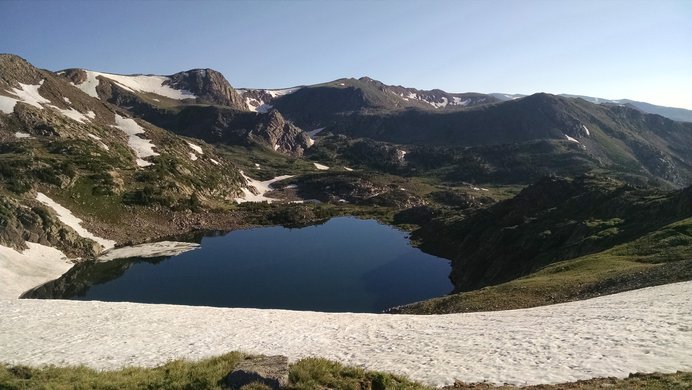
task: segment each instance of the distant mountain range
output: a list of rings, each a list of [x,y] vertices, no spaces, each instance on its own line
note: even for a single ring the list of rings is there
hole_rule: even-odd
[[[506,94],[450,93],[440,90],[428,91],[384,84],[371,78],[340,79],[327,83],[276,90],[235,89],[220,72],[209,69],[195,69],[168,76],[146,75],[118,75],[80,69],[69,69],[57,72],[39,71],[18,57],[5,55],[2,94],[8,99],[33,92],[21,90],[21,82],[54,97],[48,100],[64,116],[72,115],[86,124],[101,119],[80,118],[87,114],[106,108],[124,118],[135,117],[168,134],[195,138],[213,144],[258,146],[287,155],[302,156],[313,146],[318,130],[327,129],[322,134],[340,134],[350,137],[404,145],[411,153],[399,161],[412,167],[421,162],[421,146],[465,148],[472,161],[477,161],[474,171],[487,173],[477,179],[499,179],[495,172],[509,172],[501,177],[522,181],[530,180],[531,166],[543,168],[533,170],[534,174],[587,172],[596,169],[614,170],[625,175],[660,180],[676,187],[692,182],[692,125],[645,112],[635,102],[622,104],[586,98],[538,94],[524,97]],[[36,136],[37,128],[25,119],[21,127],[27,135]],[[433,164],[440,154],[428,154],[425,165]],[[49,119],[43,128],[57,128],[55,120]],[[657,106],[639,104],[643,107],[663,109]],[[32,107],[46,107],[40,101]],[[22,119],[23,108],[15,113]],[[14,108],[5,110],[5,114],[12,114]],[[36,84],[43,79],[47,84]]]
[[[639,110],[645,113],[655,114],[663,116],[673,120],[687,122],[692,122],[692,110],[680,108],[662,106],[644,102],[636,101],[628,99],[621,99],[615,100],[581,95],[561,94],[559,96],[571,98],[580,98],[595,104],[611,104],[628,106]],[[491,96],[503,101],[511,100],[527,96],[528,95],[514,94],[493,93]]]

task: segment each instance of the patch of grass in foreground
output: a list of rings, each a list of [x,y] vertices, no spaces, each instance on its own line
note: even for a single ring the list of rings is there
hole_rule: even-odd
[[[127,368],[122,370],[101,372],[83,367],[52,367],[34,368],[23,366],[9,366],[0,364],[0,389],[6,390],[25,389],[164,389],[168,390],[181,389],[191,390],[198,389],[223,389],[222,380],[245,357],[243,353],[233,352],[224,355],[195,362],[178,360],[153,368]],[[400,389],[426,390],[431,388],[398,376],[351,367],[320,358],[307,358],[290,365],[288,390],[336,389],[371,390]],[[599,389],[605,387],[617,389],[653,389],[692,388],[692,373],[679,372],[672,374],[635,374],[626,379],[606,378],[599,378],[555,385],[541,385],[524,387],[528,389],[556,390],[561,389]],[[477,383],[471,384],[457,383],[443,390],[468,389],[517,389],[513,386],[497,386],[486,383]],[[261,384],[254,383],[241,388],[245,390],[265,390],[269,388]]]
[[[170,362],[156,368],[139,368],[135,367],[112,371],[99,371],[82,366],[74,367],[59,367],[49,366],[40,368],[0,365],[0,389],[6,390],[43,389],[164,389],[168,390],[177,389],[223,389],[222,379],[246,356],[241,353],[233,352],[224,355],[195,362],[179,360]],[[315,358],[307,358],[292,364],[289,372],[290,384],[288,389],[302,390],[331,388],[336,389],[430,389],[430,388],[395,375],[364,370],[360,368],[349,367],[325,359]],[[243,390],[259,390],[268,388],[260,383],[243,386]]]
[[[692,388],[692,373],[686,372],[679,372],[671,374],[661,374],[657,373],[649,374],[633,374],[624,379],[610,378],[598,378],[586,380],[581,380],[576,382],[551,385],[540,385],[521,387],[521,389],[530,390],[582,390],[601,389],[605,388],[617,390],[658,390],[681,389],[688,389]],[[518,387],[512,386],[496,386],[485,383],[480,383],[468,384],[458,383],[453,386],[446,387],[445,390],[509,390],[518,389]]]
[[[234,352],[197,362],[190,362],[179,360],[170,362],[156,368],[144,368],[134,367],[113,371],[97,371],[83,366],[75,367],[54,367],[32,368],[24,366],[16,366],[12,367],[0,365],[0,389],[101,389],[215,389],[220,388],[218,382],[244,358],[244,354]]]

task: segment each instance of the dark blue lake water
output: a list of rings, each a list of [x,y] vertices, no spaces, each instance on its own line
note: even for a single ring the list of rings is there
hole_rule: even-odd
[[[333,218],[324,224],[301,228],[269,227],[235,231],[221,236],[203,238],[199,249],[155,262],[132,258],[123,273],[117,278],[91,286],[83,295],[72,299],[178,304],[229,307],[272,308],[340,312],[378,312],[390,307],[447,294],[453,289],[448,277],[450,269],[449,261],[425,253],[409,244],[406,233],[371,220],[362,220],[350,217]]]

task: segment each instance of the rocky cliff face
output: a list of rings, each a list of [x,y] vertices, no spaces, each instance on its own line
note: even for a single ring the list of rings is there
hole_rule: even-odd
[[[260,113],[241,111],[219,106],[187,106],[178,111],[164,110],[151,110],[139,112],[138,115],[159,126],[168,129],[182,135],[202,139],[211,143],[222,143],[236,145],[245,145],[258,144],[281,153],[297,156],[301,156],[305,150],[312,145],[312,141],[307,134],[287,120],[276,109],[266,113]]]
[[[189,91],[197,96],[199,102],[210,103],[229,107],[243,111],[248,109],[241,97],[220,72],[210,69],[195,69],[171,75],[168,81],[164,82],[164,85],[169,85],[176,89]]]
[[[256,128],[251,132],[251,136],[268,144],[275,150],[285,153],[298,156],[302,155],[305,150],[311,146],[313,141],[310,138],[304,131],[286,120],[277,110],[272,110],[265,116],[260,116],[261,120]]]

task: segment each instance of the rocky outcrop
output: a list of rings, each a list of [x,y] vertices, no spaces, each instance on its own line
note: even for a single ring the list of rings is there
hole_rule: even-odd
[[[48,210],[38,204],[32,207],[23,206],[8,197],[0,197],[0,244],[21,251],[27,248],[25,241],[37,243],[58,248],[70,257],[88,257],[93,256],[101,250],[100,245],[93,241],[80,237],[74,230],[65,226],[52,216]]]
[[[225,384],[231,388],[238,389],[246,385],[257,383],[264,385],[272,389],[276,390],[284,388],[288,385],[289,377],[288,357],[284,356],[261,356],[259,357],[249,357],[245,360],[239,363],[235,368],[224,380]]]
[[[24,59],[18,56],[10,54],[0,54],[0,91],[7,90],[12,86],[16,86],[17,82],[34,85],[39,83],[41,79],[40,72]]]
[[[180,110],[152,109],[137,111],[136,115],[152,123],[181,135],[201,139],[210,143],[220,143],[236,145],[249,145],[258,144],[279,152],[295,156],[301,156],[305,150],[311,146],[312,141],[307,134],[287,120],[278,111],[273,110],[265,114],[245,111],[240,111],[226,107],[193,105],[184,107]]]
[[[265,116],[260,116],[261,121],[253,132],[251,132],[251,136],[270,145],[275,150],[293,155],[302,155],[304,151],[312,145],[312,141],[308,135],[301,129],[289,122],[276,110],[272,110]]]
[[[195,69],[183,72],[180,72],[170,76],[170,80],[164,82],[164,85],[169,85],[176,89],[185,90],[189,91],[198,97],[198,102],[215,104],[230,107],[239,110],[246,110],[247,108],[241,97],[220,72],[210,69]]]

